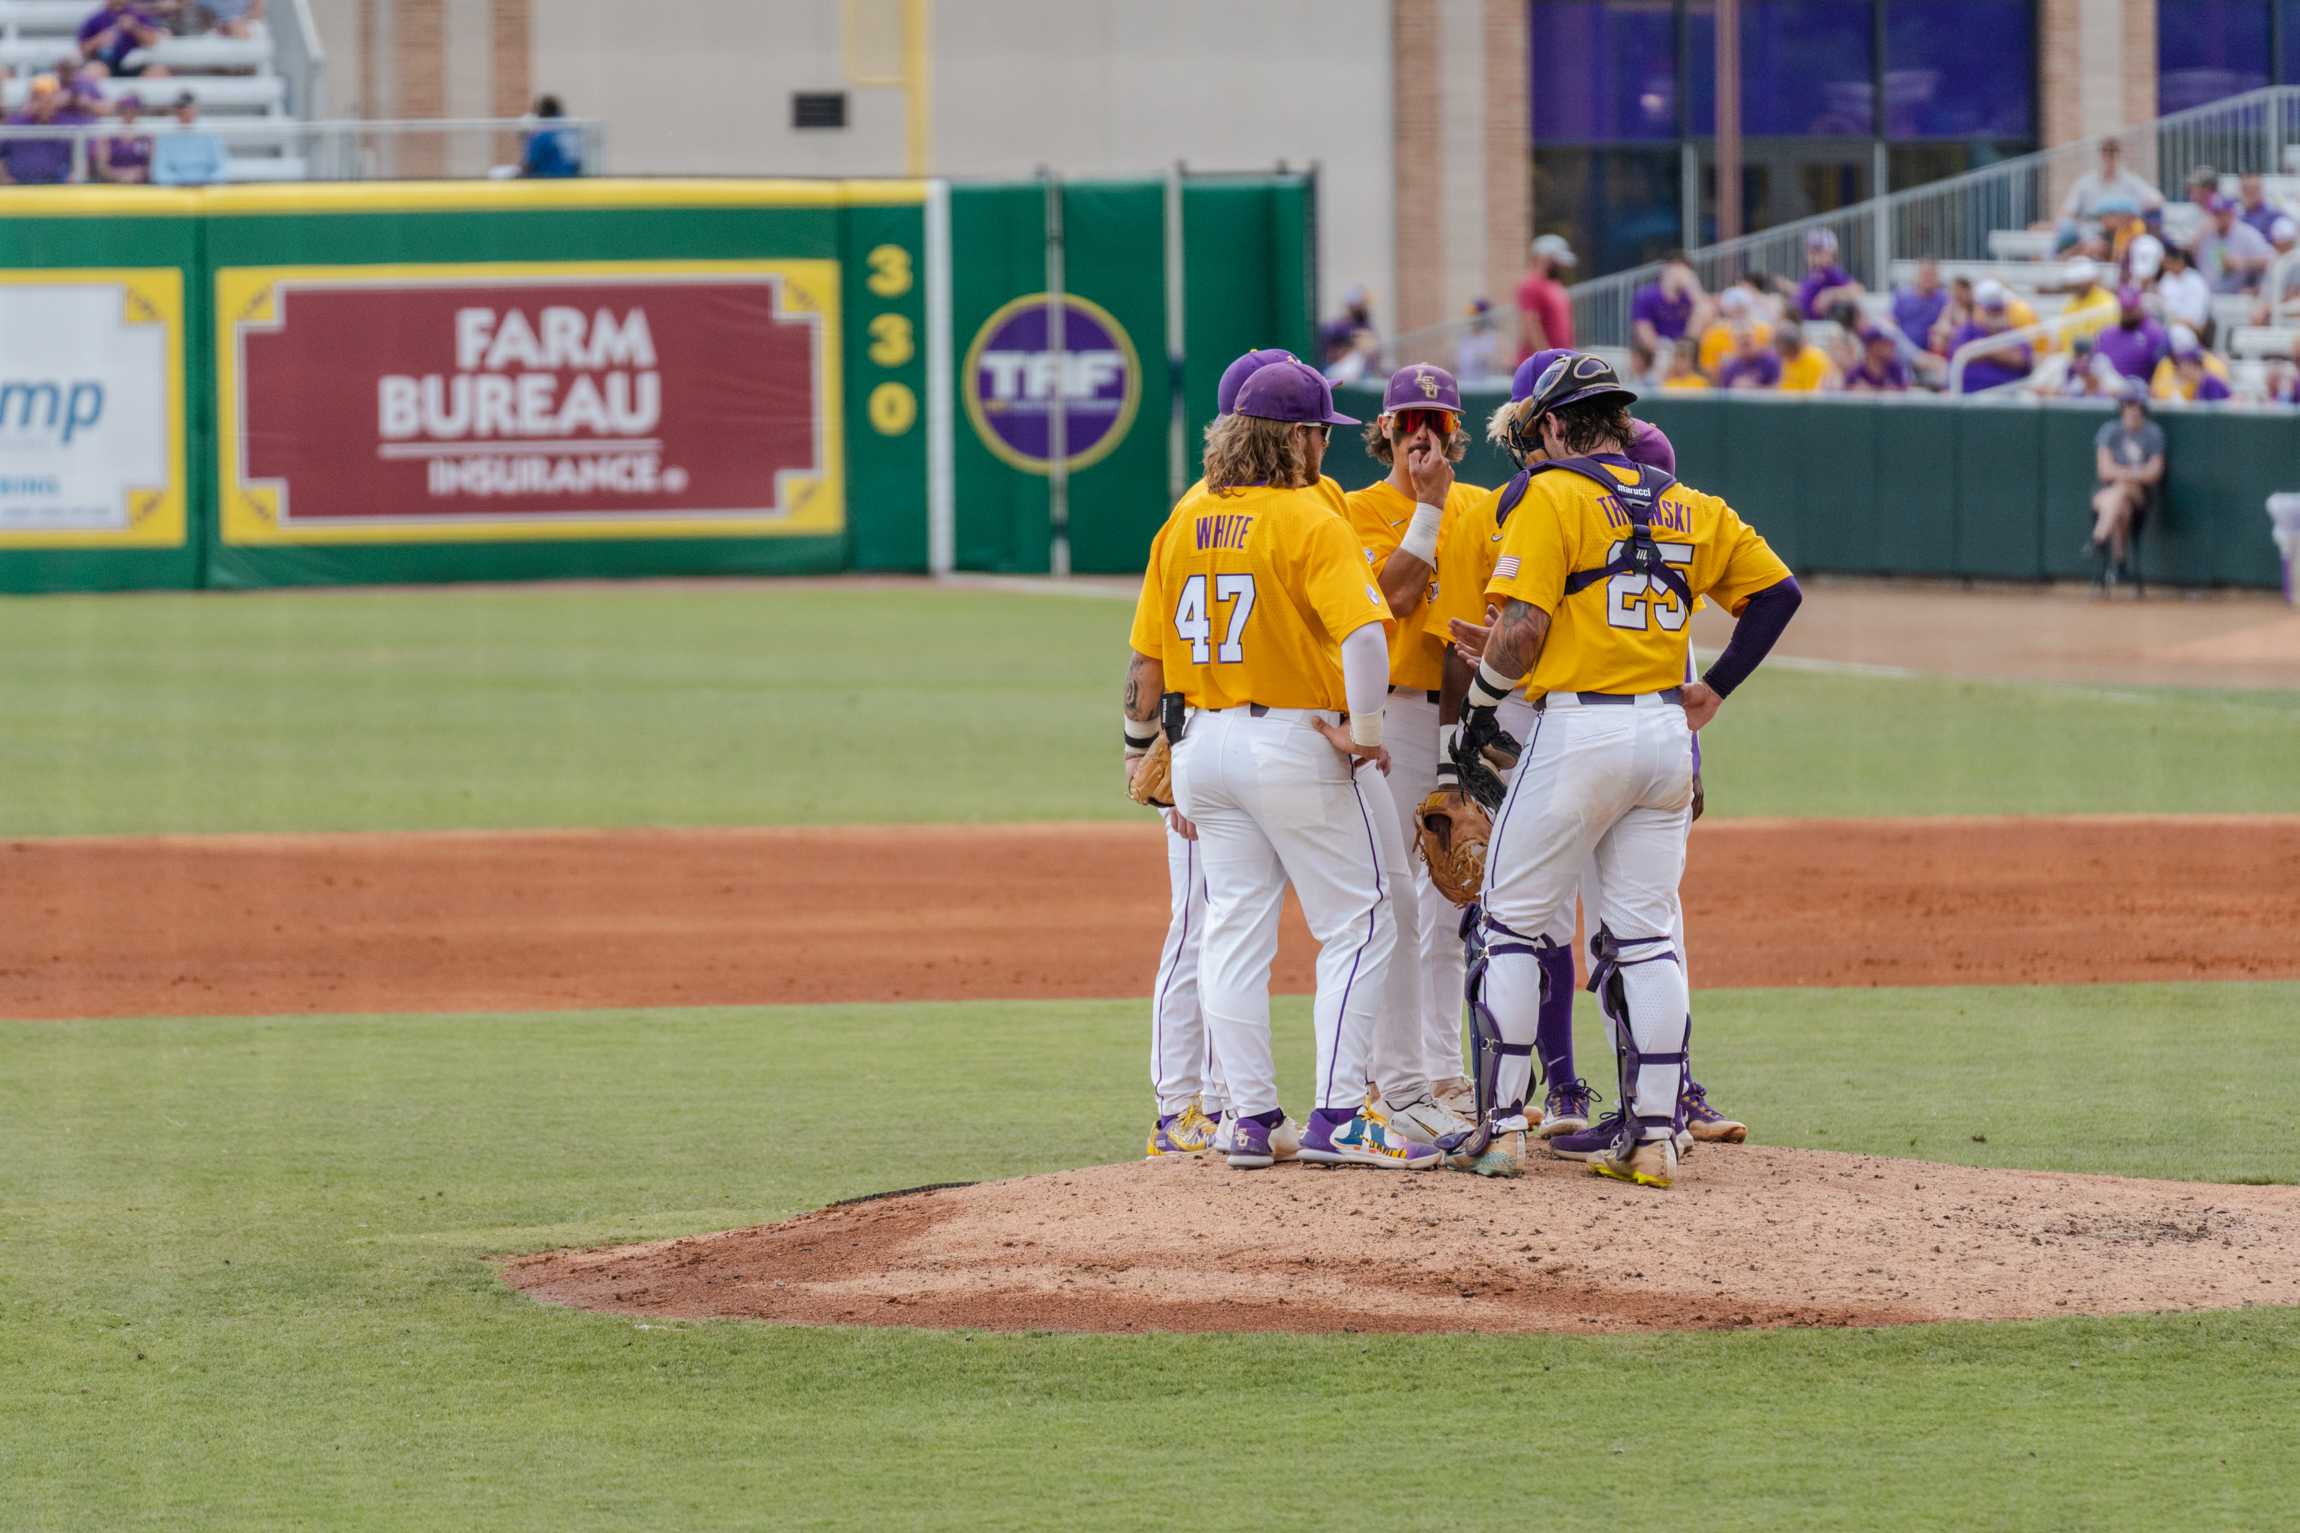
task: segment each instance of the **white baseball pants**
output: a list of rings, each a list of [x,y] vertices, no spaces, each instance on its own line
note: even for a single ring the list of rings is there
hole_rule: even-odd
[[[1206,1115],[1217,1118],[1227,1105],[1228,1093],[1201,1010],[1199,970],[1207,907],[1206,879],[1196,843],[1173,831],[1173,811],[1166,811],[1166,848],[1170,888],[1170,921],[1162,945],[1153,996],[1150,1071],[1160,1117],[1180,1112],[1198,1098]]]
[[[1598,886],[1591,918],[1624,945],[1621,976],[1633,1048],[1652,1064],[1639,1068],[1627,1108],[1646,1123],[1672,1121],[1681,1087],[1688,997],[1683,967],[1674,949],[1691,795],[1691,734],[1681,706],[1649,693],[1626,703],[1586,704],[1562,693],[1533,719],[1520,763],[1496,822],[1482,901],[1490,927],[1527,937],[1573,931],[1573,903],[1587,864],[1594,860]],[[1495,955],[1487,978],[1487,1000],[1506,1042],[1532,1045],[1539,1006],[1539,962],[1530,954]],[[1533,1066],[1530,1056],[1503,1057],[1497,1100],[1506,1104],[1526,1096]]]
[[[1438,705],[1423,691],[1398,690],[1389,695],[1384,736],[1393,760],[1387,783],[1397,814],[1408,877],[1399,878],[1399,956],[1392,966],[1407,976],[1390,988],[1416,1022],[1412,1079],[1418,1084],[1466,1076],[1462,1019],[1465,959],[1459,932],[1460,912],[1435,888],[1415,847],[1418,831],[1415,811],[1436,785],[1440,734]],[[1411,1099],[1390,1092],[1379,1040],[1374,1074],[1394,1103]]]
[[[1279,1108],[1270,1031],[1269,981],[1286,887],[1292,884],[1319,949],[1315,1006],[1315,1106],[1354,1109],[1365,1097],[1369,1042],[1397,937],[1390,892],[1400,870],[1379,851],[1373,809],[1345,760],[1311,727],[1314,717],[1338,722],[1338,714],[1273,708],[1260,715],[1244,707],[1192,714],[1175,755],[1176,806],[1198,827],[1197,853],[1205,872],[1208,906],[1199,966],[1200,1002],[1228,1083],[1232,1110],[1244,1117]]]

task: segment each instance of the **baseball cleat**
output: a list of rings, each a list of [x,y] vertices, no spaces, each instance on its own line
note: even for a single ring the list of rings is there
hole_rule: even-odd
[[[1528,1153],[1529,1133],[1521,1116],[1506,1120],[1519,1126],[1504,1128],[1497,1125],[1492,1132],[1485,1149],[1473,1157],[1457,1157],[1450,1163],[1473,1174],[1496,1178],[1515,1178],[1524,1174]]]
[[[1720,1113],[1707,1102],[1704,1088],[1698,1083],[1689,1080],[1680,1098],[1680,1113],[1692,1138],[1700,1142],[1738,1144],[1744,1142],[1747,1136],[1746,1124]]]
[[[1226,1153],[1226,1164],[1233,1169],[1257,1169],[1270,1167],[1274,1161],[1269,1127],[1252,1117],[1235,1121],[1230,1146]]]
[[[1146,1144],[1145,1159],[1153,1160],[1170,1156],[1195,1154],[1207,1149],[1215,1137],[1217,1125],[1203,1114],[1194,1102],[1182,1112],[1160,1116]]]
[[[1592,1174],[1636,1185],[1665,1190],[1671,1187],[1678,1163],[1678,1152],[1672,1136],[1628,1146],[1616,1145],[1587,1161]]]
[[[1470,1135],[1476,1127],[1471,1120],[1445,1107],[1427,1093],[1395,1107],[1386,1106],[1382,1109],[1392,1124],[1411,1137],[1442,1145],[1449,1137]]]
[[[1624,1117],[1619,1111],[1608,1114],[1593,1124],[1579,1130],[1549,1138],[1545,1142],[1551,1154],[1567,1159],[1588,1162],[1611,1149],[1621,1132]]]
[[[1457,1076],[1433,1081],[1427,1094],[1438,1104],[1466,1120],[1473,1118],[1476,1111],[1476,1097],[1474,1084],[1468,1078]]]
[[[1544,1109],[1538,1120],[1538,1137],[1548,1140],[1587,1129],[1594,1093],[1583,1080],[1577,1078],[1562,1082],[1553,1082],[1548,1092]]]
[[[1268,1129],[1269,1148],[1274,1159],[1280,1161],[1294,1159],[1299,1152],[1301,1138],[1298,1126],[1291,1119],[1282,1119]],[[1224,1111],[1211,1141],[1211,1148],[1214,1154],[1228,1155],[1233,1147],[1236,1126],[1240,1120],[1234,1112]]]
[[[1344,1117],[1345,1110],[1317,1110],[1299,1144],[1298,1159],[1320,1165],[1361,1165],[1384,1169],[1424,1169],[1438,1165],[1443,1157],[1436,1145],[1413,1139],[1389,1122],[1388,1115],[1372,1103]]]

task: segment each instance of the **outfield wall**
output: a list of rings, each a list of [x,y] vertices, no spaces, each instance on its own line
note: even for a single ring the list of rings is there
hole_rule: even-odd
[[[2095,568],[2085,552],[2094,479],[2093,436],[2110,415],[2106,406],[2077,402],[1954,403],[1917,395],[1881,400],[1855,397],[1654,393],[1639,401],[1636,412],[1669,432],[1686,482],[1728,499],[1801,571],[2020,580],[2084,578]],[[2158,412],[2168,439],[2166,487],[2142,548],[2142,573],[2167,585],[2279,588],[2283,577],[2263,508],[2268,494],[2300,488],[2300,413],[2196,409]],[[1497,484],[1511,471],[1498,450],[1482,440],[1483,423],[1505,396],[1483,393],[1465,399],[1476,442],[1460,473],[1470,483]],[[1328,470],[1351,488],[1381,477],[1378,466],[1338,433]],[[1371,418],[1380,409],[1377,389],[1342,390],[1342,412]]]
[[[247,186],[188,191],[97,187],[7,190],[0,220],[0,591],[946,569],[1045,569],[1059,500],[1081,508],[1068,549],[1077,570],[1131,570],[1190,465],[1176,444],[1210,410],[1214,373],[1171,360],[1310,340],[1314,210],[1306,177],[980,186],[942,182],[614,181]]]

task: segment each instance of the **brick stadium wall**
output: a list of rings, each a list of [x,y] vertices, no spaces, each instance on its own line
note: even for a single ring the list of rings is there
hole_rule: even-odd
[[[2151,120],[2157,115],[2157,0],[2042,0],[2039,15],[2041,141],[2048,148]],[[2139,172],[2161,182],[2160,168],[2154,165],[2154,142],[2128,144],[2128,163]],[[2067,184],[2092,165],[2061,167],[2051,194],[2056,200]]]

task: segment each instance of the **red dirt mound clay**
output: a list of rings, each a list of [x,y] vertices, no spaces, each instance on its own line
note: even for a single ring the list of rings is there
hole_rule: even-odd
[[[503,1272],[510,1285],[544,1302],[629,1314],[807,1323],[1094,1331],[1595,1331],[1885,1324],[2300,1304],[2300,1190],[1985,1170],[1833,1153],[1745,1147],[1698,1152],[1667,1194],[1602,1181],[1575,1163],[1546,1159],[1515,1184],[1444,1173],[1325,1172],[1299,1164],[1240,1174],[1209,1158],[1116,1165],[834,1207],[775,1225],[649,1244],[513,1258]]]
[[[1146,993],[1168,909],[1162,832],[1146,821],[1114,825],[227,837],[12,842],[0,847],[0,1018],[498,1011],[669,1005],[1112,996]],[[2300,977],[2300,817],[2253,818],[1727,822],[1696,827],[1686,888],[1697,987]],[[1312,953],[1297,916],[1288,919],[1275,984],[1297,994],[1312,988]]]

